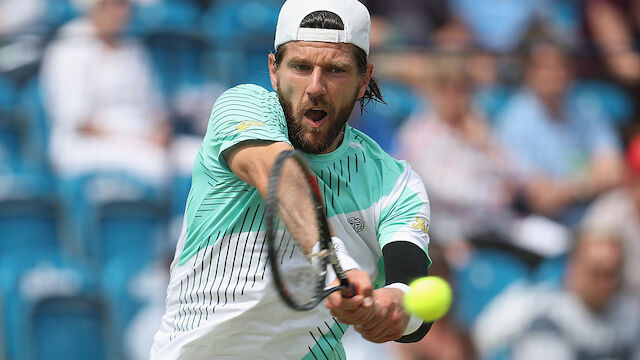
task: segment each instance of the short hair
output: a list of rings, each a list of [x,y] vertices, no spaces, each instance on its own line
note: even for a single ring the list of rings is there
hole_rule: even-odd
[[[338,30],[344,30],[344,24],[341,18],[335,13],[328,11],[315,11],[304,18],[299,26],[302,28],[314,28]],[[361,111],[363,111],[365,106],[371,102],[385,103],[376,79],[372,77],[369,83],[364,95],[359,99]],[[368,61],[366,52],[362,49],[354,45],[354,56],[357,62],[358,69],[361,74],[365,74],[366,72]],[[275,58],[275,65],[279,66],[286,52],[286,44],[283,44],[276,49]]]

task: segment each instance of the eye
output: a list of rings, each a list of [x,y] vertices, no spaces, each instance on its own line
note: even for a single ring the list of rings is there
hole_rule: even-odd
[[[309,69],[309,66],[301,64],[293,64],[292,67],[293,68],[296,70],[301,71],[305,71]]]
[[[336,67],[334,67],[329,69],[329,72],[337,74],[343,73],[345,72],[344,69]]]

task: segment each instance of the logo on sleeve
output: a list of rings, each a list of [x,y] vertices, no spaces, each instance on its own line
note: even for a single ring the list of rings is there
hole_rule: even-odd
[[[243,120],[237,124],[235,125],[236,129],[240,132],[247,130],[249,127],[256,126],[265,126],[264,122],[258,121],[247,121]]]
[[[414,222],[411,225],[412,228],[421,231],[426,234],[428,234],[429,230],[429,225],[428,220],[424,217],[416,217]]]

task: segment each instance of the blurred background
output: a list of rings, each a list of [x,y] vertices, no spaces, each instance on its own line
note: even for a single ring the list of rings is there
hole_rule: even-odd
[[[430,274],[443,276],[453,284],[455,300],[451,311],[420,343],[375,345],[362,342],[356,333],[347,333],[346,346],[349,359],[640,359],[640,148],[638,102],[640,95],[640,0],[363,0],[372,14],[372,62],[386,102],[353,113],[350,123],[373,137],[388,152],[409,162],[425,181],[432,207]],[[229,86],[252,82],[270,89],[267,65],[281,0],[0,0],[0,359],[145,359],[162,314],[169,266],[179,233],[193,165],[215,98]]]

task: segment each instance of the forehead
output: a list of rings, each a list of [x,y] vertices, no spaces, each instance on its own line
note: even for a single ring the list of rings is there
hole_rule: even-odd
[[[286,50],[283,59],[285,61],[295,59],[312,62],[320,64],[325,63],[340,63],[346,65],[356,65],[355,52],[354,45],[343,43],[309,42],[305,41],[294,41],[286,44]]]

